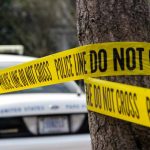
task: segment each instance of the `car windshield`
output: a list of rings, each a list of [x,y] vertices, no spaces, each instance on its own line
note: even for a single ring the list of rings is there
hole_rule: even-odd
[[[59,84],[54,85],[46,86],[35,88],[25,90],[14,92],[13,92],[10,94],[15,93],[76,93],[81,92],[79,87],[73,82],[69,82],[65,83]],[[19,64],[19,62],[0,62],[0,69],[3,69],[8,67],[13,66],[17,64]]]
[[[35,88],[29,89],[15,92],[12,93],[77,93],[77,90],[73,89],[71,89],[64,84],[58,84],[54,85],[46,86]]]

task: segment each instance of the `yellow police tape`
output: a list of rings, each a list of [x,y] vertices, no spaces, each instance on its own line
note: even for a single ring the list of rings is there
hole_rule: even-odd
[[[87,102],[87,106],[88,110],[96,112],[102,114],[117,118],[135,123],[149,127],[150,127],[150,91],[149,89],[133,86],[117,83],[89,78],[85,79],[86,87]]]
[[[128,75],[150,75],[150,43],[142,42],[111,42],[109,43],[93,44],[79,47],[61,52],[41,58],[37,59],[33,61],[11,67],[0,71],[0,93],[5,93],[27,89],[32,88],[60,83],[69,81],[74,80],[83,79],[91,77],[109,76]],[[94,111],[98,112],[118,118],[141,124],[143,125],[150,126],[148,121],[149,117],[147,111],[149,112],[149,107],[150,107],[148,94],[148,90],[144,90],[141,88],[129,87],[134,91],[130,91],[126,89],[121,90],[118,86],[122,88],[121,84],[108,83],[109,82],[103,81],[98,81],[107,84],[105,85],[99,86],[96,80],[92,79],[86,79],[87,84],[92,86],[91,89],[92,96],[90,100],[88,99],[88,109]],[[93,95],[94,86],[98,86],[101,87],[101,89],[97,88],[95,89],[97,90],[96,95]],[[95,97],[99,100],[103,101],[102,106],[99,102],[97,105]],[[139,94],[142,90],[147,95]],[[100,92],[98,95],[99,90],[104,93],[102,96]],[[112,99],[109,97],[114,96]],[[88,97],[91,95],[86,95]],[[110,84],[109,88],[108,84]],[[90,92],[86,93],[89,94]]]
[[[0,72],[0,93],[4,93],[32,88],[42,86],[60,83],[69,81],[74,80],[83,79],[86,77],[112,76],[115,75],[150,75],[150,44],[142,42],[113,42],[111,43],[93,44],[79,47],[45,57],[29,62],[2,70]]]

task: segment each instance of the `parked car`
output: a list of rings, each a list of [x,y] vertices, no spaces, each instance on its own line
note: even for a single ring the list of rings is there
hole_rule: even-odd
[[[61,150],[91,150],[91,145],[88,127],[88,123],[86,105],[85,95],[80,88],[74,81],[66,83],[48,86],[42,87],[0,95],[0,149],[3,150]],[[35,59],[35,58],[24,56],[4,55],[2,53],[0,56],[0,67],[1,69],[21,63]]]

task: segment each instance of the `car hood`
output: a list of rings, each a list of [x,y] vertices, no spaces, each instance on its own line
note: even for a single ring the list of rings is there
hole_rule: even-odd
[[[34,115],[55,114],[59,114],[78,113],[82,113],[87,112],[86,105],[86,101],[85,94],[81,94],[79,97],[77,94],[65,94],[61,93],[53,94],[47,94],[45,93],[41,94],[37,93],[39,94],[12,94],[0,95],[0,117],[5,117],[24,116]]]

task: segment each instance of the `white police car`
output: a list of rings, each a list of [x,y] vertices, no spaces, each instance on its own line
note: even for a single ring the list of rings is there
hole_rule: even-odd
[[[0,149],[3,150],[61,150],[91,150],[91,145],[88,127],[87,113],[85,96],[81,90],[75,82],[70,82],[66,83],[60,84],[55,85],[42,87],[6,94],[0,95]],[[24,62],[33,60],[35,58],[24,56],[4,55],[0,54],[0,67],[1,69],[18,64]]]

